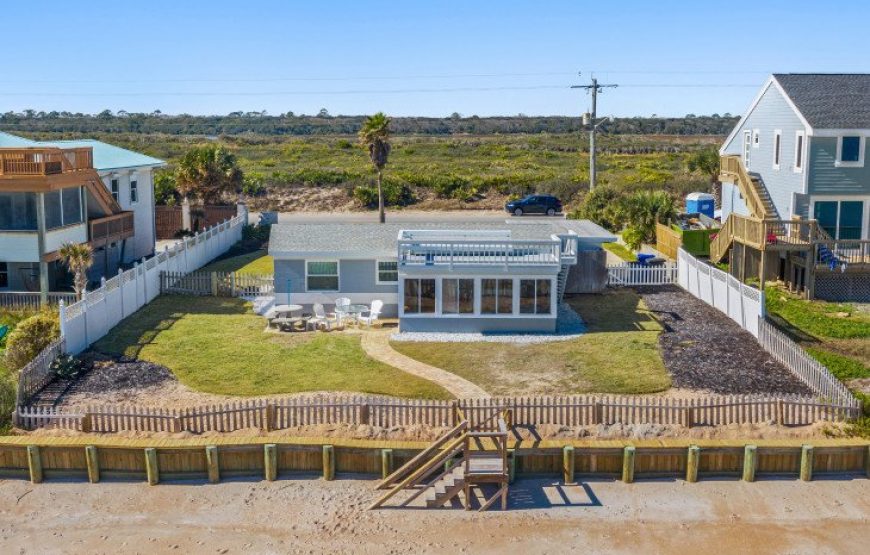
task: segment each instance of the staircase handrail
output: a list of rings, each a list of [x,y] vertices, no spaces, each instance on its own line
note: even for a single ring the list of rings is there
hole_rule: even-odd
[[[408,487],[417,483],[437,466],[465,449],[468,439],[467,433],[463,433],[453,441],[438,454],[426,462],[410,475],[383,496],[368,507],[369,510],[378,508],[384,503],[400,491]]]
[[[376,489],[385,489],[410,472],[415,467],[440,448],[458,433],[467,431],[468,427],[468,420],[461,420],[456,426],[440,437],[432,444],[388,476],[378,485]]]
[[[748,207],[753,214],[763,219],[770,216],[767,212],[763,202],[760,197],[751,177],[746,169],[740,156],[738,155],[723,155],[720,161],[720,165],[722,173],[728,173],[734,175],[737,179],[737,184],[743,195],[744,199],[748,200]]]

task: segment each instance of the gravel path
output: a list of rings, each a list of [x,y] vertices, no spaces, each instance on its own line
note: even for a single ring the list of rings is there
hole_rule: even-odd
[[[793,393],[811,395],[811,391],[787,369],[772,358],[749,332],[745,331],[727,316],[681,289],[674,287],[637,288],[647,306],[666,327],[659,340],[665,364],[672,376],[675,387],[706,390],[721,394],[778,393]]]

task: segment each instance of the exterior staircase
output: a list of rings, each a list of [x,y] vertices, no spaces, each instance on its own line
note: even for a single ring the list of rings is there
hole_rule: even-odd
[[[570,266],[563,264],[557,277],[557,300],[560,304],[563,301],[567,283],[568,275],[570,270]]]
[[[426,491],[424,495],[427,508],[437,508],[442,506],[455,497],[464,490],[465,482],[465,472],[463,466],[459,466],[452,469],[452,471],[446,474],[441,478],[435,481]]]
[[[488,498],[484,498],[478,510],[485,511],[500,499],[502,510],[506,509],[509,478],[507,459],[508,426],[506,422],[511,420],[510,410],[494,412],[490,417],[478,423],[473,430],[462,414],[457,415],[463,419],[457,425],[412,459],[384,479],[377,488],[390,490],[369,506],[370,510],[379,508],[402,491],[411,493],[399,503],[399,507],[405,507],[422,495],[426,508],[439,508],[462,494],[465,509],[470,510],[472,502],[471,490],[484,484],[495,484],[498,490]]]

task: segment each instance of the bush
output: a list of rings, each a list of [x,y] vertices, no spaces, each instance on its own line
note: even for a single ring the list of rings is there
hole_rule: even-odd
[[[407,184],[388,179],[384,179],[382,185],[385,205],[404,206],[413,203],[415,199],[413,193]],[[360,204],[366,207],[376,207],[378,203],[377,185],[364,185],[353,188],[353,196]]]
[[[601,225],[612,232],[620,231],[626,220],[622,205],[623,194],[609,185],[601,185],[587,194],[578,210],[571,214],[571,218],[582,219],[588,219]]]
[[[12,373],[6,373],[0,372],[0,435],[4,435],[8,434],[11,428],[11,413],[15,410],[17,398],[17,381]]]
[[[243,179],[242,191],[245,195],[252,196],[258,196],[265,192],[264,177],[262,174],[256,172],[252,172],[245,175]]]
[[[52,312],[44,311],[21,321],[12,332],[8,338],[5,357],[6,363],[10,370],[18,370],[22,368],[51,343],[60,336],[60,328],[58,315]]]
[[[270,225],[252,225],[248,224],[243,227],[242,234],[242,241],[268,241],[270,234]]]
[[[83,364],[81,360],[71,355],[61,355],[54,360],[51,365],[52,372],[60,379],[72,379],[78,376],[81,372],[83,368]]]

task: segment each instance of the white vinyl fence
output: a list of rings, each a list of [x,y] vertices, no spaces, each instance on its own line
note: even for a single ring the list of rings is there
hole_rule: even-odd
[[[669,263],[661,266],[642,266],[635,263],[623,263],[625,264],[611,265],[607,265],[608,277],[608,285],[613,286],[631,286],[662,285],[673,284],[677,283],[678,271],[678,267]]]
[[[759,334],[758,320],[764,316],[764,294],[759,290],[747,285],[725,272],[702,262],[680,249],[678,253],[678,282],[681,287],[696,297],[726,314],[743,328],[751,333],[757,338]]]
[[[60,305],[61,332],[65,340],[67,353],[77,354],[88,348],[91,344],[105,335],[122,320],[153,300],[160,292],[160,276],[162,272],[188,273],[196,270],[223,253],[240,240],[245,222],[243,216],[238,216],[181,241],[171,248],[103,282],[100,288],[87,293],[82,300],[66,306]]]

